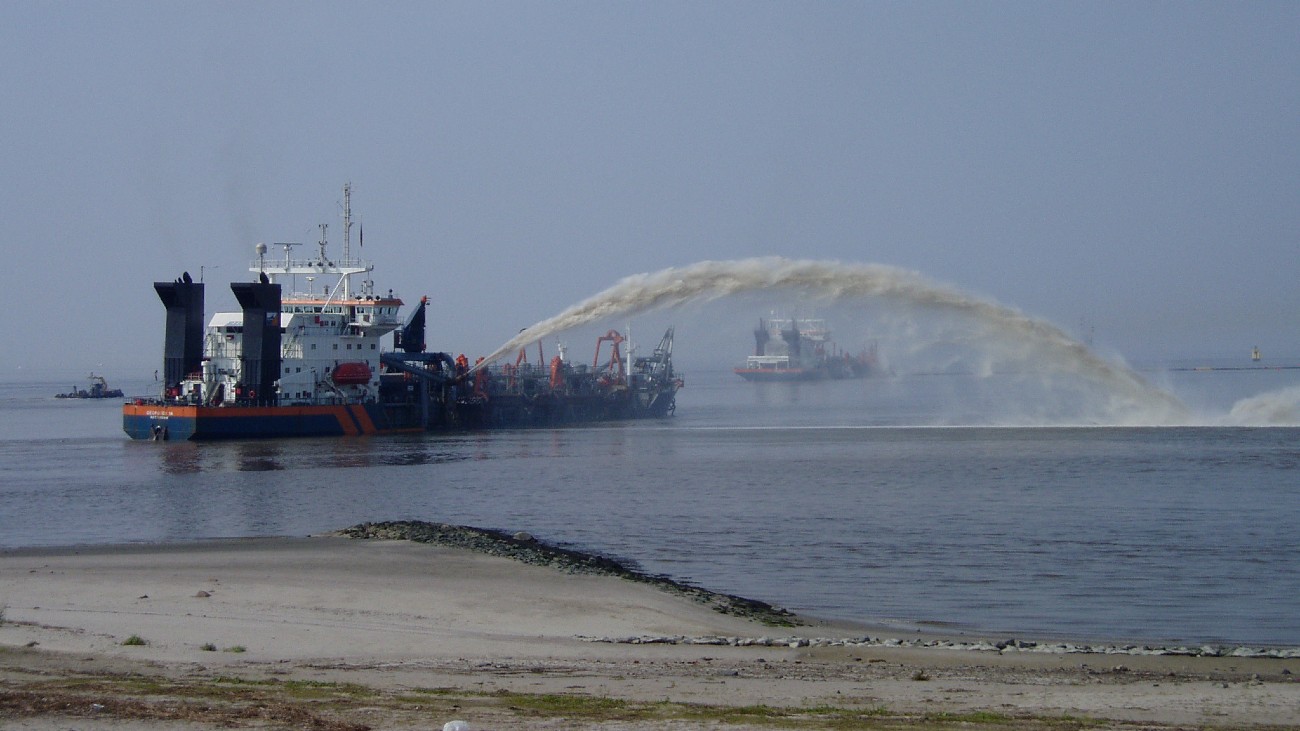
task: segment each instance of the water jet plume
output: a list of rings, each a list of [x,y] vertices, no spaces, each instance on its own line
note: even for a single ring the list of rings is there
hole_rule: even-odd
[[[764,290],[794,290],[832,302],[858,298],[882,298],[921,308],[965,315],[977,319],[986,331],[1035,348],[1041,353],[1043,368],[1087,378],[1108,388],[1116,413],[1136,414],[1128,420],[1145,423],[1174,423],[1186,420],[1186,409],[1174,396],[1154,387],[1126,367],[1106,361],[1050,323],[932,281],[915,272],[884,265],[767,257],[725,261],[702,261],[688,266],[629,276],[605,290],[519,332],[485,359],[485,364],[551,334],[604,319],[710,301],[740,293]]]

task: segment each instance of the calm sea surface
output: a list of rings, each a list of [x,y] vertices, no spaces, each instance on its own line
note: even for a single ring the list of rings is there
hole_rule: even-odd
[[[544,540],[626,559],[646,570],[825,617],[898,625],[900,630],[934,622],[955,631],[1120,640],[1300,645],[1300,428],[1204,426],[1167,428],[1013,426],[1027,408],[1004,409],[1022,397],[1022,385],[999,377],[919,376],[801,385],[755,385],[722,371],[688,374],[675,419],[574,429],[372,438],[191,444],[130,442],[120,430],[120,402],[54,400],[73,383],[0,383],[0,547],[183,541],[212,537],[299,536],[377,520],[418,519],[531,532]],[[1176,372],[1154,375],[1215,425],[1238,399],[1300,385],[1300,371]],[[152,392],[152,383],[112,383],[133,395]]]

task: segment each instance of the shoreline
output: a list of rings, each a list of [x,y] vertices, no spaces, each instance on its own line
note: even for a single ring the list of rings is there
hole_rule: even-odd
[[[714,636],[584,637],[584,641],[614,644],[686,644],[717,645],[724,639],[747,645],[783,645],[791,642],[811,646],[904,647],[1007,653],[1023,652],[1053,654],[1300,659],[1300,644],[1215,641],[1184,643],[1128,638],[1085,637],[1061,634],[987,630],[965,627],[949,631],[921,623],[853,621],[794,612],[761,600],[723,593],[631,567],[613,558],[546,543],[525,532],[508,533],[500,530],[416,520],[364,522],[349,527],[303,537],[265,536],[196,539],[191,541],[94,544],[0,548],[0,560],[9,557],[73,556],[87,554],[204,551],[220,547],[344,537],[361,541],[410,541],[504,558],[569,573],[620,578],[674,593],[726,615],[749,618],[773,628],[761,638],[719,638]],[[796,631],[799,627],[836,627],[833,637],[810,636]]]
[[[762,722],[728,721],[726,728],[834,728],[846,718],[888,719],[897,727],[931,728],[936,714],[962,717],[977,727],[1000,728],[1029,719],[1085,718],[1096,727],[1300,727],[1300,660],[1288,657],[1051,652],[1019,643],[991,649],[954,644],[937,635],[864,642],[862,628],[798,616],[799,626],[776,626],[717,610],[710,597],[611,575],[577,571],[573,565],[618,572],[594,557],[568,551],[572,566],[554,565],[556,550],[516,536],[484,531],[498,549],[517,542],[543,562],[537,565],[476,549],[396,538],[360,540],[341,534],[323,536],[0,551],[0,720],[19,719],[27,729],[66,728],[70,713],[82,728],[120,728],[124,719],[148,720],[147,728],[206,729],[228,725],[252,708],[282,708],[288,714],[312,712],[340,728],[427,728],[464,717],[474,729],[591,728],[649,731],[709,726],[736,713],[763,713]],[[107,725],[90,725],[77,710],[98,707]],[[460,538],[484,538],[477,530],[444,525]],[[362,534],[393,534],[395,524],[372,524]],[[193,712],[186,718],[165,717],[164,710],[179,705]],[[299,698],[312,688],[334,700]],[[134,704],[118,709],[105,699],[125,699]],[[435,524],[400,524],[425,532]],[[273,728],[296,726],[271,719]]]
[[[503,531],[460,525],[407,520],[364,523],[333,532],[360,540],[404,540],[468,549],[571,572],[614,576],[632,581],[649,584],[710,606],[720,613],[753,618],[767,625],[796,629],[810,623],[860,629],[872,633],[840,638],[809,638],[792,631],[789,636],[760,643],[749,637],[749,644],[783,644],[802,641],[808,644],[854,646],[921,647],[983,651],[1082,654],[1230,657],[1300,658],[1300,645],[1219,642],[1166,644],[1154,641],[1067,637],[1029,634],[1025,639],[1004,637],[1012,633],[965,629],[955,633],[916,626],[907,627],[916,636],[888,636],[901,630],[880,623],[846,621],[799,614],[760,600],[725,594],[633,568],[608,557],[547,544],[526,533],[509,534]],[[658,638],[589,638],[589,641],[718,644],[719,637],[662,637]]]

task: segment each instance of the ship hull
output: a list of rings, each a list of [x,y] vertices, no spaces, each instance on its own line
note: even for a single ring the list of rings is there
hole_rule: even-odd
[[[557,427],[592,423],[669,417],[675,410],[675,389],[655,393],[633,393],[626,391],[608,394],[564,395],[529,397],[507,395],[484,399],[469,399],[456,404],[456,423],[463,428],[472,429]]]
[[[420,430],[418,425],[394,422],[379,405],[371,404],[300,406],[226,407],[190,406],[148,403],[123,405],[123,430],[133,439],[167,441],[240,439],[318,436],[356,436]]]
[[[675,388],[652,394],[623,392],[619,394],[527,397],[513,396],[467,399],[457,403],[446,417],[425,422],[428,414],[412,403],[302,406],[195,406],[170,404],[130,403],[123,406],[123,430],[134,440],[170,441],[378,435],[429,430],[552,427],[609,421],[669,417],[675,409]]]
[[[734,372],[746,380],[753,382],[799,382],[821,380],[826,377],[826,373],[820,370],[798,369],[761,369],[735,368]]]

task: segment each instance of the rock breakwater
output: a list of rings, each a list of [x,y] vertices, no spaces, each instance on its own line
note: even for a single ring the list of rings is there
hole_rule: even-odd
[[[471,550],[490,555],[509,558],[533,565],[544,566],[572,574],[611,576],[649,585],[690,599],[725,615],[747,618],[770,626],[793,627],[805,624],[796,615],[784,609],[759,601],[708,590],[659,575],[647,574],[610,558],[547,544],[522,531],[513,534],[497,530],[420,521],[366,522],[343,530],[338,534],[358,539],[405,540]]]

